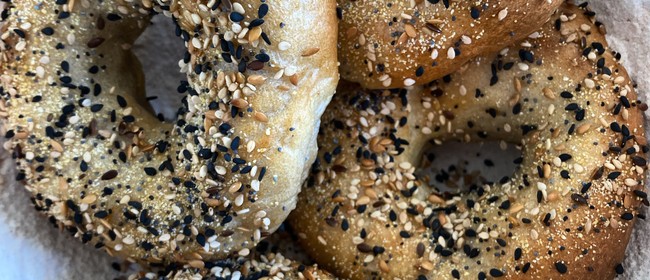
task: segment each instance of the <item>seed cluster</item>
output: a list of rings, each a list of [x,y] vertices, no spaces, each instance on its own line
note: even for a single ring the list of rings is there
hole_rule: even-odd
[[[411,89],[370,91],[350,83],[340,83],[338,92],[324,116],[319,139],[319,155],[290,220],[306,250],[321,264],[347,279],[483,279],[503,277],[532,279],[579,278],[586,277],[611,278],[622,270],[620,265],[634,221],[645,217],[637,210],[640,205],[649,205],[647,195],[643,190],[648,151],[641,112],[648,106],[635,99],[634,86],[619,62],[620,55],[608,48],[602,29],[586,6],[565,5],[543,28],[496,54],[475,59],[460,71],[425,86]],[[424,147],[430,142],[440,144],[448,140],[473,141],[500,140],[522,146],[522,158],[515,160],[519,166],[513,175],[498,182],[474,185],[464,193],[439,193],[417,175]]]
[[[293,2],[156,0],[122,1],[57,0],[53,1],[21,0],[8,3],[2,13],[2,60],[0,112],[4,122],[5,148],[11,151],[17,163],[18,177],[32,193],[35,207],[49,215],[51,222],[89,244],[130,261],[168,265],[179,263],[198,268],[219,266],[211,260],[229,257],[246,257],[260,240],[275,230],[295,206],[297,193],[306,173],[306,163],[314,158],[316,124],[336,85],[335,36],[323,36],[308,25],[317,19],[331,26],[335,24],[334,1],[297,4]],[[175,20],[176,32],[187,48],[179,64],[188,79],[180,84],[177,91],[187,95],[173,125],[163,123],[148,113],[142,85],[142,73],[129,48],[154,14],[163,14]],[[300,23],[287,15],[287,9],[311,19]],[[311,114],[297,114],[307,109]]]
[[[399,88],[425,84],[453,72],[470,59],[497,51],[533,32],[547,20],[563,1],[553,0],[517,1],[483,0],[470,2],[442,0],[416,1],[400,1],[338,0],[338,14],[340,21],[339,34],[341,74],[344,79],[358,83],[367,88]]]

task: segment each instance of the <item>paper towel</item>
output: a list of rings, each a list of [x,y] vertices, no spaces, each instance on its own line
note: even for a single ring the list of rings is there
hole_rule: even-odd
[[[0,174],[6,174],[0,177],[0,279],[113,279],[126,276],[113,268],[113,264],[121,264],[121,261],[110,257],[72,238],[68,234],[53,227],[44,216],[35,211],[24,188],[13,180],[15,174],[7,153],[0,152]],[[650,54],[650,0],[629,0],[613,1],[602,0],[590,2],[590,6],[597,12],[597,19],[607,26],[609,44],[616,50],[622,53],[622,61],[633,79],[638,83],[637,92],[645,102],[650,91]],[[169,118],[173,116],[178,101],[182,96],[176,93],[176,87],[183,76],[176,71],[178,61],[182,56],[182,43],[173,36],[173,28],[168,19],[161,17],[154,18],[154,25],[146,31],[134,47],[146,70],[147,90],[150,95],[160,95],[165,97],[153,101],[153,106]],[[621,279],[632,279],[637,280],[650,278],[650,248],[646,248],[650,241],[650,222],[640,220],[636,225],[624,265],[626,271]],[[480,159],[489,158],[498,151],[487,151],[482,149]],[[467,160],[477,160],[476,151],[467,153]],[[648,211],[646,207],[643,211],[648,215]]]

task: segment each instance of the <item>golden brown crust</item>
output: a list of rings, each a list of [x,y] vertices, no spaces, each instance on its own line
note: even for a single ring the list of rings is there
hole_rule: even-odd
[[[187,265],[176,268],[167,267],[164,271],[139,272],[129,276],[129,279],[157,279],[162,280],[171,279],[175,280],[224,279],[297,279],[318,280],[335,279],[333,275],[321,269],[308,258],[297,243],[296,239],[288,225],[283,224],[278,230],[260,242],[249,256],[222,260],[211,263],[211,269],[197,269]]]
[[[333,275],[323,270],[319,269],[317,265],[306,266],[286,258],[280,253],[275,253],[269,252],[267,253],[255,254],[247,258],[240,258],[234,261],[225,261],[218,263],[210,269],[199,269],[188,267],[166,273],[147,273],[141,272],[130,276],[129,279],[189,280],[241,279],[276,279],[299,280],[305,279],[310,280],[331,280],[336,279]]]
[[[52,216],[52,222],[67,229],[85,242],[134,262],[190,263],[201,268],[205,261],[233,255],[245,256],[262,237],[276,229],[294,207],[299,188],[316,153],[315,139],[320,115],[333,94],[338,79],[336,59],[336,21],[334,1],[227,1],[157,0],[54,1],[16,0],[3,11],[2,41],[2,116],[4,120],[5,148],[13,151],[18,167],[19,177],[33,194],[36,208]],[[154,12],[173,17],[188,51],[179,63],[188,80],[178,88],[188,94],[174,124],[161,123],[142,105],[142,74],[128,48],[148,23],[149,15]]]
[[[501,277],[513,279],[609,279],[614,277],[616,266],[621,262],[640,203],[649,204],[644,189],[647,147],[641,111],[648,107],[638,101],[632,83],[588,10],[567,4],[539,32],[497,54],[478,58],[447,78],[410,91],[402,90],[369,92],[349,83],[340,85],[338,94],[324,115],[319,142],[319,156],[290,220],[306,250],[325,268],[346,279],[375,279],[480,279]],[[446,196],[427,186],[414,175],[423,148],[428,141],[479,141],[496,139],[522,145],[523,162],[508,182],[476,187],[465,193]]]
[[[341,75],[344,79],[360,83],[364,87],[372,89],[383,88],[400,88],[413,85],[423,85],[453,72],[466,62],[475,57],[495,52],[529,35],[543,24],[563,1],[559,0],[520,0],[438,1],[338,0],[340,22],[339,35],[339,59],[341,63]]]

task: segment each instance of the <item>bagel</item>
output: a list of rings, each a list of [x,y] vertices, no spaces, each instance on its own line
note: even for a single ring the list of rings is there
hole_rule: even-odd
[[[184,268],[176,271],[172,271],[162,276],[155,273],[140,273],[132,275],[128,278],[133,280],[138,279],[142,280],[155,279],[165,280],[230,279],[283,279],[296,280],[301,279],[324,280],[336,279],[329,273],[319,269],[317,265],[306,266],[287,258],[280,253],[266,252],[261,252],[252,259],[240,259],[236,261],[223,261],[210,264],[211,269]]]
[[[146,277],[150,275],[143,277],[136,277],[130,279],[150,280],[148,279],[173,280],[205,280],[228,279],[227,276],[233,276],[231,279],[241,279],[234,276],[243,277],[243,279],[274,279],[301,280],[305,279],[314,280],[331,280],[336,279],[330,273],[318,269],[317,265],[305,266],[285,258],[280,254],[270,254],[270,256],[264,257],[258,261],[247,261],[239,270],[231,271],[227,268],[221,268],[223,273],[216,273],[203,271],[192,269],[184,269],[180,271],[174,272],[165,277]]]
[[[331,274],[318,268],[304,253],[297,243],[292,231],[287,224],[283,224],[272,234],[258,243],[253,253],[246,257],[234,258],[207,263],[202,267],[192,267],[190,263],[181,268],[175,267],[166,267],[164,272],[141,272],[131,275],[128,279],[167,279],[174,280],[197,279],[229,279],[227,278],[237,279],[238,275],[242,278],[249,279],[336,279]]]
[[[510,279],[612,279],[620,265],[636,218],[644,216],[639,211],[640,204],[649,205],[644,189],[647,146],[642,113],[648,106],[637,100],[633,84],[619,60],[621,56],[610,49],[605,41],[604,30],[585,6],[566,4],[538,32],[496,54],[475,59],[460,71],[426,86],[407,89],[369,91],[349,83],[341,83],[336,96],[324,114],[319,139],[319,154],[290,221],[306,251],[324,268],[346,279],[482,279],[503,277]],[[444,195],[419,180],[417,164],[428,141],[437,144],[455,140],[464,142],[498,140],[522,145],[522,160],[511,177],[498,183],[481,185],[460,193]]]
[[[563,1],[559,0],[537,0],[533,1],[519,0],[458,1],[438,0],[431,1],[351,0],[338,0],[339,32],[339,58],[341,75],[343,79],[359,83],[364,87],[373,89],[396,88],[415,85],[423,85],[457,70],[460,66],[475,57],[495,52],[523,38],[534,31],[546,22]]]
[[[120,1],[59,0],[55,1],[20,0],[12,2],[2,14],[2,101],[1,108],[6,140],[3,146],[12,152],[17,164],[18,177],[32,194],[35,207],[50,216],[50,221],[87,243],[133,262],[148,263],[194,263],[234,256],[246,256],[261,239],[277,228],[295,206],[300,187],[316,154],[316,140],[319,118],[334,92],[338,79],[336,56],[336,18],[334,1],[218,1],[164,0]],[[163,13],[173,18],[187,51],[179,64],[188,77],[177,89],[187,95],[173,124],[160,122],[148,109],[145,101],[141,66],[128,48],[148,24],[150,14]]]

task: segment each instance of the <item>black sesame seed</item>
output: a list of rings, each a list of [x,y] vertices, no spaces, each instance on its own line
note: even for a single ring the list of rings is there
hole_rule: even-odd
[[[258,12],[258,16],[261,20],[261,18],[265,17],[268,12],[268,5],[266,4],[261,4],[259,7]]]
[[[267,54],[263,53],[262,53],[255,55],[255,58],[261,62],[263,62],[264,63],[269,62],[270,58]]]
[[[624,272],[625,271],[623,266],[621,265],[623,264],[617,264],[615,268],[615,272],[619,275],[623,274]]]
[[[25,38],[26,35],[25,32],[19,29],[15,29],[13,30],[19,37],[24,38]]]
[[[123,108],[125,108],[127,106],[127,102],[125,98],[120,95],[117,95],[117,101],[119,106]]]
[[[108,216],[108,212],[104,211],[99,211],[94,214],[94,217],[99,218],[101,219],[106,217]]]
[[[261,25],[264,23],[264,20],[260,18],[256,19],[254,19],[254,20],[250,22],[249,27],[249,28],[253,28]]]
[[[92,48],[96,48],[100,46],[105,40],[104,38],[99,37],[95,37],[87,42],[87,47]]]
[[[238,150],[240,143],[240,137],[238,136],[231,141],[231,145],[230,146],[231,150],[236,151]]]
[[[530,263],[526,263],[526,265],[525,263],[522,269],[522,272],[525,273],[529,270],[531,265]]]
[[[632,159],[633,164],[639,166],[645,166],[647,163],[646,159],[642,157],[638,156],[633,156]]]
[[[623,214],[622,213],[621,218],[624,220],[628,221],[632,220],[634,216],[633,215],[632,213],[627,212]]]
[[[474,19],[478,19],[480,15],[480,11],[475,7],[472,7],[470,10],[471,17]]]
[[[563,99],[564,98],[568,99],[573,98],[573,94],[571,94],[571,93],[567,91],[563,91],[563,93],[562,91],[560,95]]]
[[[157,170],[155,168],[149,167],[145,167],[144,170],[147,175],[151,176],[155,176],[157,174]]]
[[[53,35],[55,31],[54,30],[54,29],[50,27],[46,27],[42,29],[41,32],[46,35],[49,36]]]
[[[587,199],[583,196],[579,194],[575,193],[571,195],[572,200],[578,203],[578,204],[587,205],[588,203]]]
[[[110,14],[107,14],[107,19],[110,21],[117,21],[123,18],[117,14],[112,13],[108,13]]]
[[[108,171],[101,176],[101,180],[110,180],[114,178],[118,175],[118,171],[116,170],[111,170],[109,171]]]
[[[203,247],[206,243],[206,239],[204,235],[203,234],[199,234],[196,236],[196,240],[199,245]]]
[[[514,260],[519,260],[521,258],[522,254],[522,249],[520,248],[516,248],[514,252]]]
[[[646,192],[639,190],[635,190],[633,191],[635,195],[643,199],[646,199],[648,197]]]
[[[563,162],[565,162],[571,159],[573,157],[569,154],[563,154],[559,155],[560,160]]]
[[[422,76],[424,73],[424,68],[421,66],[419,66],[416,70],[415,75],[418,77]]]
[[[501,270],[493,268],[491,270],[490,268],[489,274],[493,277],[500,277],[504,276],[504,274]]]
[[[608,179],[613,180],[614,180],[620,176],[621,174],[621,172],[617,171],[615,171],[608,174]]]
[[[101,104],[93,104],[95,105],[91,105],[90,110],[91,108],[91,112],[96,112],[100,111],[103,107],[105,105]]]
[[[230,19],[234,22],[239,22],[243,20],[244,20],[244,16],[241,14],[237,12],[231,12],[230,15]]]
[[[555,265],[555,267],[559,273],[563,274],[567,272],[568,270],[567,266],[561,262],[556,262]]]

